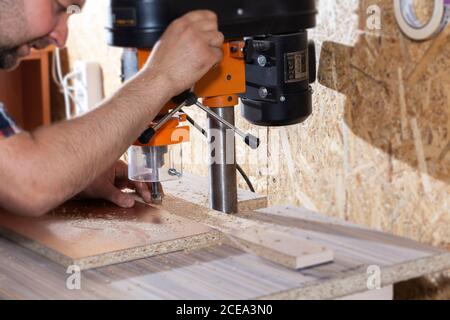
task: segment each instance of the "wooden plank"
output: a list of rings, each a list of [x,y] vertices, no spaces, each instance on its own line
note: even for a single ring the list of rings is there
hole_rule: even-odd
[[[0,214],[0,233],[23,246],[35,251],[64,266],[77,265],[83,270],[185,249],[211,245],[220,241],[220,234],[203,225],[153,207],[138,203],[131,209],[121,209],[112,204],[100,201],[72,201],[56,209],[44,217],[36,219],[15,216],[4,213]]]
[[[166,196],[161,207],[168,212],[186,217],[198,222],[206,225],[226,235],[230,244],[245,251],[250,252],[273,262],[292,269],[305,268],[333,261],[333,252],[324,245],[316,245],[305,237],[297,234],[294,234],[290,228],[276,225],[269,223],[242,218],[237,216],[224,214],[182,199],[170,196]]]
[[[308,237],[310,232],[322,235],[331,242],[336,241],[335,237],[356,241],[362,241],[379,246],[387,245],[395,248],[399,248],[399,251],[407,249],[419,250],[419,252],[443,252],[441,249],[409,239],[370,229],[356,224],[332,217],[325,216],[306,209],[288,205],[281,205],[268,208],[260,209],[253,212],[243,213],[238,216],[240,217],[268,223],[295,228],[295,230],[302,230],[308,233],[304,235]],[[320,241],[319,237],[314,240]],[[337,247],[334,243],[332,247]]]
[[[311,241],[275,230],[261,231],[261,227],[252,227],[250,228],[229,231],[228,235],[233,237],[236,241],[237,246],[245,251],[253,253],[258,256],[277,263],[292,269],[301,269],[326,263],[333,261],[333,251],[322,245],[317,244]]]

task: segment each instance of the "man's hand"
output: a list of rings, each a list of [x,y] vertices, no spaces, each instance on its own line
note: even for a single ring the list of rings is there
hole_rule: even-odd
[[[210,69],[221,61],[223,57],[223,49],[224,35],[218,31],[218,22],[216,14],[210,11],[205,11],[193,11],[174,21],[167,29],[153,50],[150,58],[142,72],[145,76],[146,73],[164,75],[167,80],[167,85],[173,89],[173,97],[190,88],[207,73]]]
[[[127,208],[133,207],[135,203],[134,194],[125,193],[121,190],[128,188],[129,189],[136,190],[138,194],[142,197],[145,202],[151,203],[150,184],[130,181],[128,178],[128,165],[121,161],[118,161],[112,168],[98,178],[84,191],[79,195],[85,198],[104,199],[112,202],[120,207]]]

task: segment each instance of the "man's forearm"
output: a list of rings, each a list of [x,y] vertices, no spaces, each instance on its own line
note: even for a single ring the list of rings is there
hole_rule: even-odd
[[[99,175],[110,167],[127,149],[158,113],[162,106],[174,95],[165,79],[157,76],[145,79],[141,73],[125,85],[116,95],[102,103],[100,107],[85,116],[48,127],[43,127],[32,133],[23,133],[1,142],[0,149],[0,176],[10,183],[0,185],[0,204],[7,209],[19,213],[36,215],[48,210],[82,191]]]

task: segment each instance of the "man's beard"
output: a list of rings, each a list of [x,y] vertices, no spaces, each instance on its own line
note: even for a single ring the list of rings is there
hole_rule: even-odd
[[[5,70],[9,70],[13,69],[17,67],[19,63],[19,52],[18,54],[19,49],[17,46],[16,48],[8,49],[4,49],[0,48],[0,71],[1,69]]]
[[[18,66],[21,56],[22,49],[20,44],[25,42],[28,27],[26,22],[26,18],[24,14],[24,0],[0,0],[0,70],[4,69],[9,70]]]
[[[53,42],[46,37],[40,38],[13,48],[3,49],[5,48],[0,47],[0,70],[10,70],[15,68],[20,64],[20,59],[26,57],[30,52],[30,47],[38,50],[43,49],[49,46]]]

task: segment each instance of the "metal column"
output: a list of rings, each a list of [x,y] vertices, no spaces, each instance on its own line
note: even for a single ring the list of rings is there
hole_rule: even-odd
[[[236,158],[235,135],[233,131],[228,129],[227,127],[210,116],[208,116],[209,140],[209,158],[217,160],[209,163],[209,177],[210,205],[212,209],[227,213],[237,213],[237,185]],[[235,121],[234,111],[234,107],[226,107],[222,108],[210,108],[214,113],[223,118],[234,125]]]

